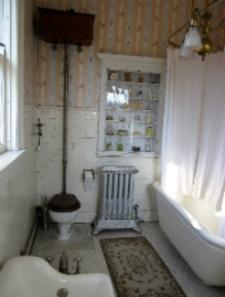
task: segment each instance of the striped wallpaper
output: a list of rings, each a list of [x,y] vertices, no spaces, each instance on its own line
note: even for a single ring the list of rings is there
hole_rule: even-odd
[[[96,56],[96,52],[157,57],[165,57],[166,53],[168,35],[189,19],[191,0],[35,0],[36,6],[42,6],[52,8],[65,9],[72,8],[77,11],[92,13],[96,15],[95,24],[94,41],[92,47],[84,47],[81,54],[77,53],[74,46],[70,46],[70,66],[69,103],[70,107],[91,108],[96,108],[98,104],[100,83],[100,64]],[[63,80],[63,49],[60,45],[57,51],[53,51],[51,45],[39,40],[37,43],[37,53],[35,58],[37,67],[37,85],[35,102],[26,102],[30,103],[53,106],[62,106]],[[225,36],[224,30],[217,30],[212,37],[220,44],[224,44]],[[214,20],[215,22],[225,14],[225,4],[219,6],[214,13]],[[206,0],[196,0],[197,7],[204,7]]]

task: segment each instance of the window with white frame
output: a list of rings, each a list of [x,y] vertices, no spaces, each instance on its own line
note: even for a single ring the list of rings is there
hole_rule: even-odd
[[[23,33],[24,29],[23,24],[23,18],[22,14],[24,10],[24,0],[0,0],[0,153],[10,150],[17,150],[21,148],[21,139],[20,135],[22,130],[21,128],[22,118],[21,113],[23,104],[22,100],[23,76],[23,57]]]
[[[6,130],[7,126],[6,121],[6,85],[5,87],[6,81],[6,76],[5,57],[5,46],[4,44],[0,44],[0,153],[4,152],[7,148],[6,135]]]

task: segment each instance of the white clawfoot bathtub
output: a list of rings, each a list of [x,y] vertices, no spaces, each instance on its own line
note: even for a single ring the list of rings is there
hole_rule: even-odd
[[[198,277],[207,285],[225,286],[225,240],[216,234],[219,226],[219,219],[215,217],[214,213],[208,209],[206,205],[201,201],[188,198],[177,200],[170,197],[161,189],[159,184],[155,184],[154,187],[157,192],[157,202],[159,221],[161,228]]]
[[[69,275],[62,274],[53,269],[46,261],[38,257],[26,256],[12,258],[5,264],[0,272],[0,297],[75,297],[115,297],[110,279],[107,275],[100,273]]]

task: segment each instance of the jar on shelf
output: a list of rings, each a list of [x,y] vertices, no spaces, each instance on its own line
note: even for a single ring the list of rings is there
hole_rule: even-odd
[[[145,144],[145,150],[146,152],[150,152],[152,150],[151,143],[151,139],[148,139],[147,137]]]
[[[112,151],[112,143],[106,143],[106,151]]]
[[[138,76],[138,83],[143,83],[144,79],[143,73],[140,72]]]
[[[121,143],[117,143],[117,151],[123,151],[123,144]]]
[[[155,133],[153,127],[152,126],[148,126],[146,129],[145,134],[146,137],[154,137]]]
[[[146,123],[149,124],[152,122],[152,117],[150,113],[148,114],[147,115],[145,118]]]
[[[129,72],[125,72],[124,75],[124,80],[127,81],[131,81],[131,73]]]
[[[112,121],[114,119],[113,116],[109,115],[107,115],[106,118],[107,121]]]
[[[110,80],[115,81],[117,81],[119,77],[119,74],[116,72],[111,72],[110,76]]]
[[[136,121],[140,121],[141,119],[141,118],[140,114],[136,114],[135,116],[134,114],[134,120]]]
[[[111,126],[107,126],[106,129],[106,135],[111,136],[115,135],[114,128],[110,125]]]

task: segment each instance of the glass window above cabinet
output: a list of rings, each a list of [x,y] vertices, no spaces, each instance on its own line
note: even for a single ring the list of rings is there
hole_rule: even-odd
[[[100,108],[100,120],[99,133],[100,137],[99,146],[99,151],[105,152],[106,155],[118,155],[126,153],[158,153],[160,132],[160,103],[162,95],[162,90],[163,72],[156,69],[150,69],[143,71],[140,68],[127,70],[129,62],[124,69],[111,65],[104,70],[105,75],[104,84],[101,89],[102,90]]]

